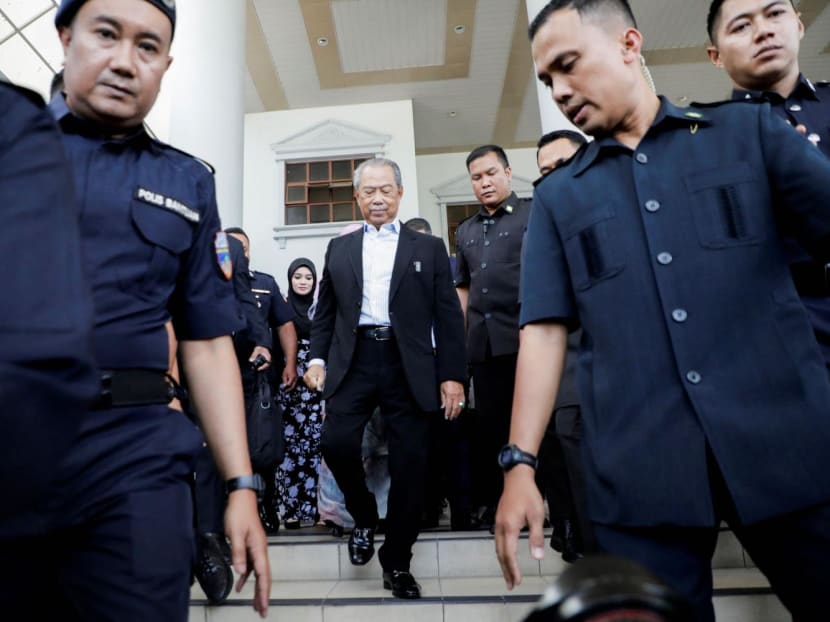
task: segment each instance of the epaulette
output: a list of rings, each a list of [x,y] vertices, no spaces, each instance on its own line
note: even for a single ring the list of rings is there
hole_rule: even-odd
[[[0,72],[0,84],[9,88],[19,93],[27,98],[39,108],[44,108],[46,105],[40,94],[28,88],[17,85],[11,82]]]
[[[720,100],[712,102],[694,102],[690,103],[689,107],[706,108],[714,108],[730,104],[752,103],[757,104],[757,101],[753,98],[748,99],[744,98],[739,99],[732,99]]]
[[[160,148],[176,152],[186,156],[202,164],[212,175],[216,175],[216,169],[208,162],[196,156],[174,146],[164,142],[158,139],[145,123],[144,128],[150,138],[155,145]]]

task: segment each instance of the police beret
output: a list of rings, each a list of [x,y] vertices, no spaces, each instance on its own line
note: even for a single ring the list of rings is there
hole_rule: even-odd
[[[55,16],[55,25],[58,27],[70,24],[75,15],[86,0],[62,0]],[[174,31],[175,30],[176,16],[175,0],[146,0],[161,10],[170,20]]]

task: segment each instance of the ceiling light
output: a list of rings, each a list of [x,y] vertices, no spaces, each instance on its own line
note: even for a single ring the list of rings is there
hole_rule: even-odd
[[[450,118],[454,118],[457,116],[457,112],[453,110],[448,113],[448,115]]]
[[[466,27],[463,25],[459,24],[454,27],[454,32],[457,34],[462,34],[466,31]]]
[[[327,37],[318,37],[317,42],[318,46],[324,47],[328,45],[329,41]]]

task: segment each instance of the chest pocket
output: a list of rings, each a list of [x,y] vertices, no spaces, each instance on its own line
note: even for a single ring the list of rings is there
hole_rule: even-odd
[[[516,228],[497,231],[490,231],[487,238],[490,242],[489,251],[489,257],[490,261],[501,263],[519,263],[520,261],[523,232],[520,228]]]
[[[563,235],[565,250],[570,269],[573,286],[578,291],[586,290],[599,282],[614,276],[623,270],[625,266],[623,253],[619,241],[615,240],[613,230],[616,219],[615,210],[608,205],[600,208],[588,209],[583,216],[563,225]]]
[[[690,206],[699,240],[704,247],[716,249],[757,244],[764,239],[767,226],[765,222],[766,210],[758,208],[765,203],[761,197],[754,196],[756,178],[748,163],[740,162],[730,167],[706,170],[685,175],[684,181],[689,194]]]
[[[148,252],[143,255],[148,258],[146,268],[137,286],[140,294],[151,296],[160,291],[172,290],[178,275],[182,254],[192,246],[196,225],[183,217],[167,209],[151,205],[139,200],[133,200],[131,207],[131,219],[142,239],[148,245]]]

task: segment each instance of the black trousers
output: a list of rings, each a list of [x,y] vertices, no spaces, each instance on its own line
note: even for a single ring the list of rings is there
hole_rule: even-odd
[[[572,490],[564,449],[556,432],[555,420],[556,414],[554,413],[542,439],[538,456],[539,461],[536,477],[537,486],[546,498],[548,503],[551,521],[564,519],[575,520],[574,496]]]
[[[718,468],[710,457],[710,478],[717,515],[727,522],[756,565],[769,580],[773,590],[793,615],[794,622],[819,622],[827,620],[827,590],[830,585],[830,502],[811,508],[777,517],[752,525],[742,525]],[[639,562],[688,599],[694,605],[696,622],[714,622],[711,559],[715,549],[719,530],[716,526],[704,528],[668,526],[646,527],[629,527],[594,525],[597,538],[602,550]]]
[[[562,450],[565,463],[571,496],[573,515],[578,524],[584,553],[595,553],[598,549],[595,537],[593,533],[593,525],[587,515],[587,497],[581,448],[582,432],[581,412],[579,406],[565,406],[556,410],[552,422],[555,426],[556,435]],[[549,426],[547,434],[553,426]]]
[[[377,505],[366,485],[361,453],[363,431],[375,409],[379,408],[385,424],[389,451],[390,490],[388,500],[385,541],[379,552],[379,559],[384,570],[409,570],[412,546],[417,539],[423,503],[425,475],[429,438],[430,416],[419,409],[408,387],[396,341],[377,341],[359,337],[352,365],[336,392],[327,401],[321,444],[323,456],[345,498],[345,504],[357,527],[375,527],[378,521]]]
[[[474,499],[477,504],[495,508],[503,490],[503,473],[497,462],[499,450],[508,442],[516,371],[517,353],[506,355],[489,357],[484,362],[472,364],[472,368],[476,413],[476,420],[473,424]]]

